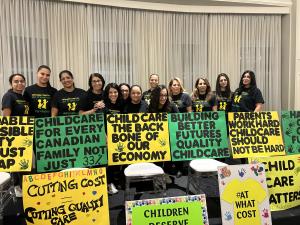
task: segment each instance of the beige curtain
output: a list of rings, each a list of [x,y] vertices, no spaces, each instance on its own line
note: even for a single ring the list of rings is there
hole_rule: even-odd
[[[104,75],[106,82],[127,82],[131,84],[140,84],[143,89],[147,89],[148,75],[157,72],[160,76],[160,83],[168,84],[171,77],[177,76],[183,79],[186,90],[190,93],[198,76],[207,76],[214,90],[216,76],[222,72],[228,73],[231,79],[232,89],[237,88],[241,73],[247,69],[254,70],[257,76],[258,87],[262,90],[266,103],[265,109],[279,110],[281,106],[280,72],[281,46],[281,15],[247,15],[176,13],[117,8],[64,2],[31,0],[1,0],[0,9],[0,97],[9,89],[8,80],[9,75],[16,72],[22,73],[26,76],[28,86],[36,81],[36,70],[39,65],[46,64],[52,68],[51,82],[54,87],[61,88],[58,75],[61,70],[68,69],[74,73],[76,86],[82,88],[87,89],[87,79],[90,73],[99,72]]]
[[[215,75],[224,72],[228,74],[231,79],[232,90],[238,87],[241,74],[246,70],[253,70],[256,75],[257,84],[263,94],[266,103],[264,108],[271,110],[281,110],[281,16],[267,15],[214,15],[209,16],[208,69],[208,77],[212,78],[213,84],[215,86]]]

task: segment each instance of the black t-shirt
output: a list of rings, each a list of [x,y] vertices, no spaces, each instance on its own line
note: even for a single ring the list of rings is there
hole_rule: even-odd
[[[187,112],[187,107],[188,107],[192,106],[192,102],[191,98],[188,94],[184,93],[181,93],[177,95],[172,95],[171,98],[172,103],[174,103],[177,107],[179,111],[179,112],[184,113],[182,112]]]
[[[144,113],[142,112],[146,113],[147,111],[148,106],[146,102],[142,100],[141,101],[141,102],[137,104],[132,104],[134,103],[130,102],[129,103],[125,105],[124,112],[125,113]]]
[[[235,112],[252,112],[255,110],[256,106],[257,103],[261,103],[264,104],[264,100],[261,91],[257,88],[250,88],[248,89],[243,89],[243,91],[239,91],[239,89],[236,90],[233,95],[232,100],[232,111]]]
[[[215,96],[209,93],[210,97],[207,101],[207,96],[205,95],[199,95],[199,97],[193,100],[192,103],[192,108],[193,112],[197,112],[212,111],[213,107],[216,103],[215,98]]]
[[[38,118],[43,117],[50,117],[51,115],[51,102],[54,95],[57,91],[55,88],[49,86],[45,87],[41,87],[36,84],[35,84],[28,87],[26,87],[23,95],[25,100],[30,103],[29,104],[30,109],[29,114],[30,116],[34,116]]]
[[[172,102],[170,102],[169,109],[170,111],[166,113],[179,113],[179,110],[176,105]],[[159,111],[158,112],[160,113],[164,112],[162,108],[157,110]]]
[[[221,92],[218,96],[215,92],[216,98],[216,100],[217,110],[220,111],[230,112],[231,110],[232,101],[232,97],[233,93],[232,92],[228,95],[230,96],[226,96],[226,93],[221,91]]]
[[[96,103],[103,100],[103,93],[99,94],[96,94],[92,92],[93,91],[89,89],[87,92],[86,97],[82,99],[82,106],[84,111],[87,111],[93,109],[95,104]]]
[[[78,115],[79,111],[83,109],[82,103],[82,99],[85,99],[87,93],[83,90],[78,88],[75,88],[72,92],[68,92],[63,89],[57,91],[53,98],[52,105],[52,107],[54,107],[58,109],[58,116]]]
[[[124,104],[122,103],[123,101],[115,103],[111,103],[110,101],[105,101],[105,108],[101,110],[98,111],[100,112],[104,112],[106,114],[118,114],[123,113]]]
[[[4,95],[2,99],[2,110],[6,108],[12,109],[11,110],[11,116],[28,116],[29,114],[29,105],[28,103],[21,94],[14,92],[10,88]]]
[[[150,88],[149,90],[145,91],[142,96],[142,100],[146,101],[146,102],[149,106],[151,98],[151,94],[152,92]]]
[[[168,108],[166,109],[162,108],[156,109],[158,110],[152,110],[154,109],[151,110],[149,106],[148,108],[148,112],[151,113],[160,113],[164,112],[171,113],[179,113],[179,111],[177,107],[174,103],[170,102],[170,104]]]

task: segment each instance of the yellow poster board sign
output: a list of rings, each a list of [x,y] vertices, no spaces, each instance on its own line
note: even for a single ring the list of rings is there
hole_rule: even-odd
[[[300,155],[293,155],[289,156],[274,157],[260,158],[250,158],[248,162],[259,162],[265,164],[266,177],[269,194],[269,198],[270,206],[272,211],[276,211],[288,209],[300,205]]]
[[[111,114],[107,115],[107,131],[108,153],[108,165],[116,165],[129,164],[141,162],[149,162],[170,161],[170,146],[169,142],[168,119],[167,113],[139,113],[137,114]]]
[[[272,224],[270,209],[268,198],[268,193],[264,168],[263,164],[247,164],[243,165],[233,165],[221,167],[218,167],[218,177],[220,194],[222,225],[261,225]]]
[[[33,148],[34,122],[34,117],[6,117],[0,116],[0,171],[12,172],[23,171],[31,171],[32,166]]]
[[[107,191],[106,172],[106,168],[97,168],[93,169],[84,169],[50,173],[38,174],[23,176],[23,201],[25,218],[28,224],[43,225],[64,225],[68,224],[73,225],[94,224],[109,225],[109,212]]]
[[[228,120],[229,134],[232,151],[233,158],[256,157],[262,157],[278,155],[285,155],[285,151],[283,143],[282,134],[278,114],[278,113],[274,111],[272,112],[252,112],[230,113],[228,115]]]

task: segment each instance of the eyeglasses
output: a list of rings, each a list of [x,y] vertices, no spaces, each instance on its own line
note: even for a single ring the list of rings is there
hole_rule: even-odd
[[[124,90],[121,90],[121,92],[128,92],[130,91],[126,89],[122,89]]]

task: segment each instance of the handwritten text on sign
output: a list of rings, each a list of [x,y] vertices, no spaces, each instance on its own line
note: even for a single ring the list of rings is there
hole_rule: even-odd
[[[137,114],[121,114],[107,115],[107,125],[108,151],[108,161],[109,165],[113,165],[128,164],[140,162],[149,162],[166,161],[170,160],[169,138],[168,131],[168,120],[167,113],[159,113],[155,114],[147,113],[141,113]]]
[[[230,153],[228,149],[227,134],[225,116],[225,112],[205,112],[201,113],[183,113],[169,114],[169,121],[170,137],[172,157],[172,161],[190,160],[200,158],[220,158],[229,157]]]
[[[290,208],[300,205],[300,155],[293,155],[289,156],[266,157],[256,158],[252,158],[248,161],[264,163],[265,167],[268,190],[269,190],[269,198],[270,206],[273,211],[289,209]]]
[[[20,171],[31,171],[32,165],[33,146],[34,122],[34,117],[4,117],[0,116],[0,171],[9,171],[13,172]]]
[[[232,148],[232,153],[234,158],[239,158],[255,156],[266,156],[281,155],[285,155],[285,152],[283,144],[282,137],[279,120],[277,112],[246,112],[242,113],[228,113],[228,121],[230,140]]]
[[[107,163],[107,151],[105,135],[104,120],[103,114],[92,114],[88,115],[78,115],[76,116],[40,118],[36,119],[35,127],[36,127],[35,133],[37,166],[38,172],[51,171],[55,171],[69,168],[80,167],[78,168],[86,167],[90,167],[98,165],[103,165]]]
[[[109,225],[109,214],[107,190],[106,173],[105,168],[98,168],[94,169],[88,169],[49,173],[29,175],[23,177],[23,199],[25,219],[31,224],[44,225],[64,225],[68,224],[72,225],[95,224]]]

